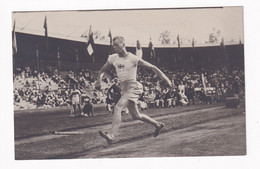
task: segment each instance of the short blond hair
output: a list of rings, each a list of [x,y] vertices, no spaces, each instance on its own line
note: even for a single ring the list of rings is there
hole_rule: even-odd
[[[115,36],[113,39],[113,41],[119,40],[121,42],[125,44],[125,38],[121,36]]]

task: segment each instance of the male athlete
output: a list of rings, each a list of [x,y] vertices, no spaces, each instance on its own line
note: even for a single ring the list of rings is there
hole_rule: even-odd
[[[104,72],[109,71],[109,69],[112,65],[116,68],[117,75],[121,83],[121,90],[122,94],[120,99],[116,105],[115,104],[112,126],[110,131],[108,132],[99,131],[100,136],[106,139],[109,144],[113,143],[114,138],[119,128],[121,120],[121,112],[123,108],[128,107],[129,111],[133,118],[150,124],[155,127],[154,137],[158,136],[160,131],[164,126],[164,124],[159,122],[144,114],[139,113],[137,105],[138,98],[142,94],[143,88],[142,84],[136,81],[137,65],[143,66],[154,71],[157,76],[166,81],[169,86],[173,86],[171,82],[164,73],[155,66],[145,61],[139,57],[131,53],[126,51],[125,45],[125,41],[124,37],[118,36],[113,38],[113,48],[116,54],[109,55],[108,61],[104,65],[99,72],[98,79],[96,83],[96,87],[100,87],[100,83],[102,79]]]

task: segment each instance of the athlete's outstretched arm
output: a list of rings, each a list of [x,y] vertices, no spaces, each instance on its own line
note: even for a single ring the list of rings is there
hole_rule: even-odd
[[[98,73],[97,82],[95,84],[96,87],[100,87],[100,83],[102,80],[102,78],[105,72],[106,72],[110,69],[111,65],[108,61],[103,65],[103,66]]]
[[[168,77],[158,68],[154,65],[150,64],[149,62],[145,61],[142,59],[140,60],[139,61],[139,65],[149,69],[151,70],[158,76],[162,79],[166,81],[168,85],[172,87],[172,84]]]

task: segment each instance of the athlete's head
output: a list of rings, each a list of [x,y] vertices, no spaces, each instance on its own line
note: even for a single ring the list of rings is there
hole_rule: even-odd
[[[113,48],[116,53],[121,54],[125,51],[125,41],[124,37],[120,36],[117,36],[113,38]]]

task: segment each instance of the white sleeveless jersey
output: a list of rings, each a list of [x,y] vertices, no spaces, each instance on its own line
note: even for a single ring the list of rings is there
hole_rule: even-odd
[[[119,55],[117,54],[109,55],[108,62],[114,66],[116,70],[117,74],[118,77],[121,82],[128,81],[136,81],[137,68],[138,62],[141,58],[129,52],[129,54],[125,57],[119,57]]]
[[[72,98],[79,98],[79,95],[82,93],[78,90],[76,89],[72,91],[71,92]]]

